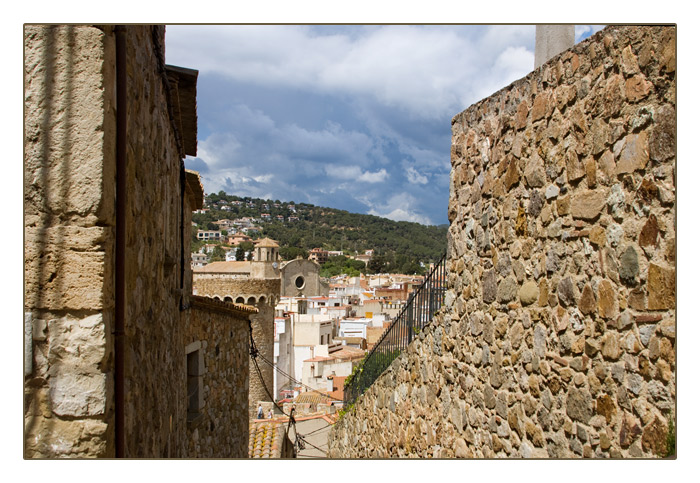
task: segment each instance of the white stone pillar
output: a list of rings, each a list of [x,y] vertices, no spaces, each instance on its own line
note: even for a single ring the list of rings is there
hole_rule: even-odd
[[[575,38],[575,25],[536,25],[535,68],[536,69],[553,57],[566,50],[574,46]]]

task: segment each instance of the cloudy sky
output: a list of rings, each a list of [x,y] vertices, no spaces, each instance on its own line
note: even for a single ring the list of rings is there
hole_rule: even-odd
[[[201,173],[205,191],[308,203],[426,224],[446,224],[449,187],[451,118],[469,106],[532,71],[534,61],[535,26],[525,25],[432,25],[328,25],[169,25],[166,30],[166,62],[198,70],[198,157],[186,159],[186,166]],[[599,30],[600,26],[576,26],[576,42]]]

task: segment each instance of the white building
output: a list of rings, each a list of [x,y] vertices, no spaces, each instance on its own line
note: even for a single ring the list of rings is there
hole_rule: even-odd
[[[274,380],[273,384],[274,390],[274,396],[279,399],[281,390],[294,390],[295,382],[286,377],[282,372],[287,374],[293,377],[294,366],[293,361],[294,349],[293,351],[292,319],[290,315],[275,317],[274,348],[274,365],[279,371],[274,371]]]

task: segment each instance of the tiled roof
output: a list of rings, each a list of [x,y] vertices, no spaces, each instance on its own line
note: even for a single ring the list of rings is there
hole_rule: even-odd
[[[303,392],[298,395],[294,401],[296,403],[300,404],[309,403],[311,404],[326,403],[329,401],[329,397],[326,395],[320,394],[317,392],[311,391]]]
[[[303,362],[318,362],[322,361],[333,360],[333,358],[331,357],[321,356],[317,356],[312,358],[304,360]]]
[[[261,422],[251,422],[249,433],[249,458],[281,458],[285,435],[285,427],[284,423],[271,421],[263,421]]]
[[[269,238],[265,238],[255,241],[255,246],[258,247],[279,247],[278,243],[276,241]]]

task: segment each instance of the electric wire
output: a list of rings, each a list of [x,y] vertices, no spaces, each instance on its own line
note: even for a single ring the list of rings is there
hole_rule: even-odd
[[[309,442],[305,437],[333,425],[329,424],[304,435],[300,434],[296,426],[296,421],[294,417],[294,407],[288,414],[278,405],[264,381],[260,367],[257,360],[259,358],[276,370],[288,377],[291,381],[298,382],[293,378],[279,369],[270,361],[261,355],[255,344],[253,337],[252,323],[249,319],[250,343],[250,355],[252,359],[261,384],[266,393],[271,400],[273,404],[281,413],[289,418],[287,427],[285,431],[285,438],[289,438],[289,432],[292,426],[294,428],[295,438],[294,444],[295,454],[304,449],[307,444],[312,447],[325,454],[327,451],[320,448]],[[301,383],[298,383],[317,393],[337,401],[343,401],[329,396]]]
[[[252,323],[249,318],[248,322],[250,334],[250,355],[252,359],[261,384],[273,404],[281,413],[289,418],[288,424],[285,433],[285,442],[289,437],[289,431],[291,426],[294,426],[295,438],[295,442],[292,444],[295,449],[294,454],[296,455],[299,449],[303,449],[304,442],[296,427],[296,422],[294,416],[294,408],[287,414],[277,403],[267,387],[263,377],[257,360],[258,356],[268,362],[259,352],[255,344],[253,335]]]
[[[311,391],[335,401],[343,402],[342,399],[335,398],[331,396],[326,393],[321,392],[295,379],[291,376],[282,370],[272,362],[267,359],[262,355],[258,354],[261,359],[275,370],[286,377],[289,381],[306,388]]]

